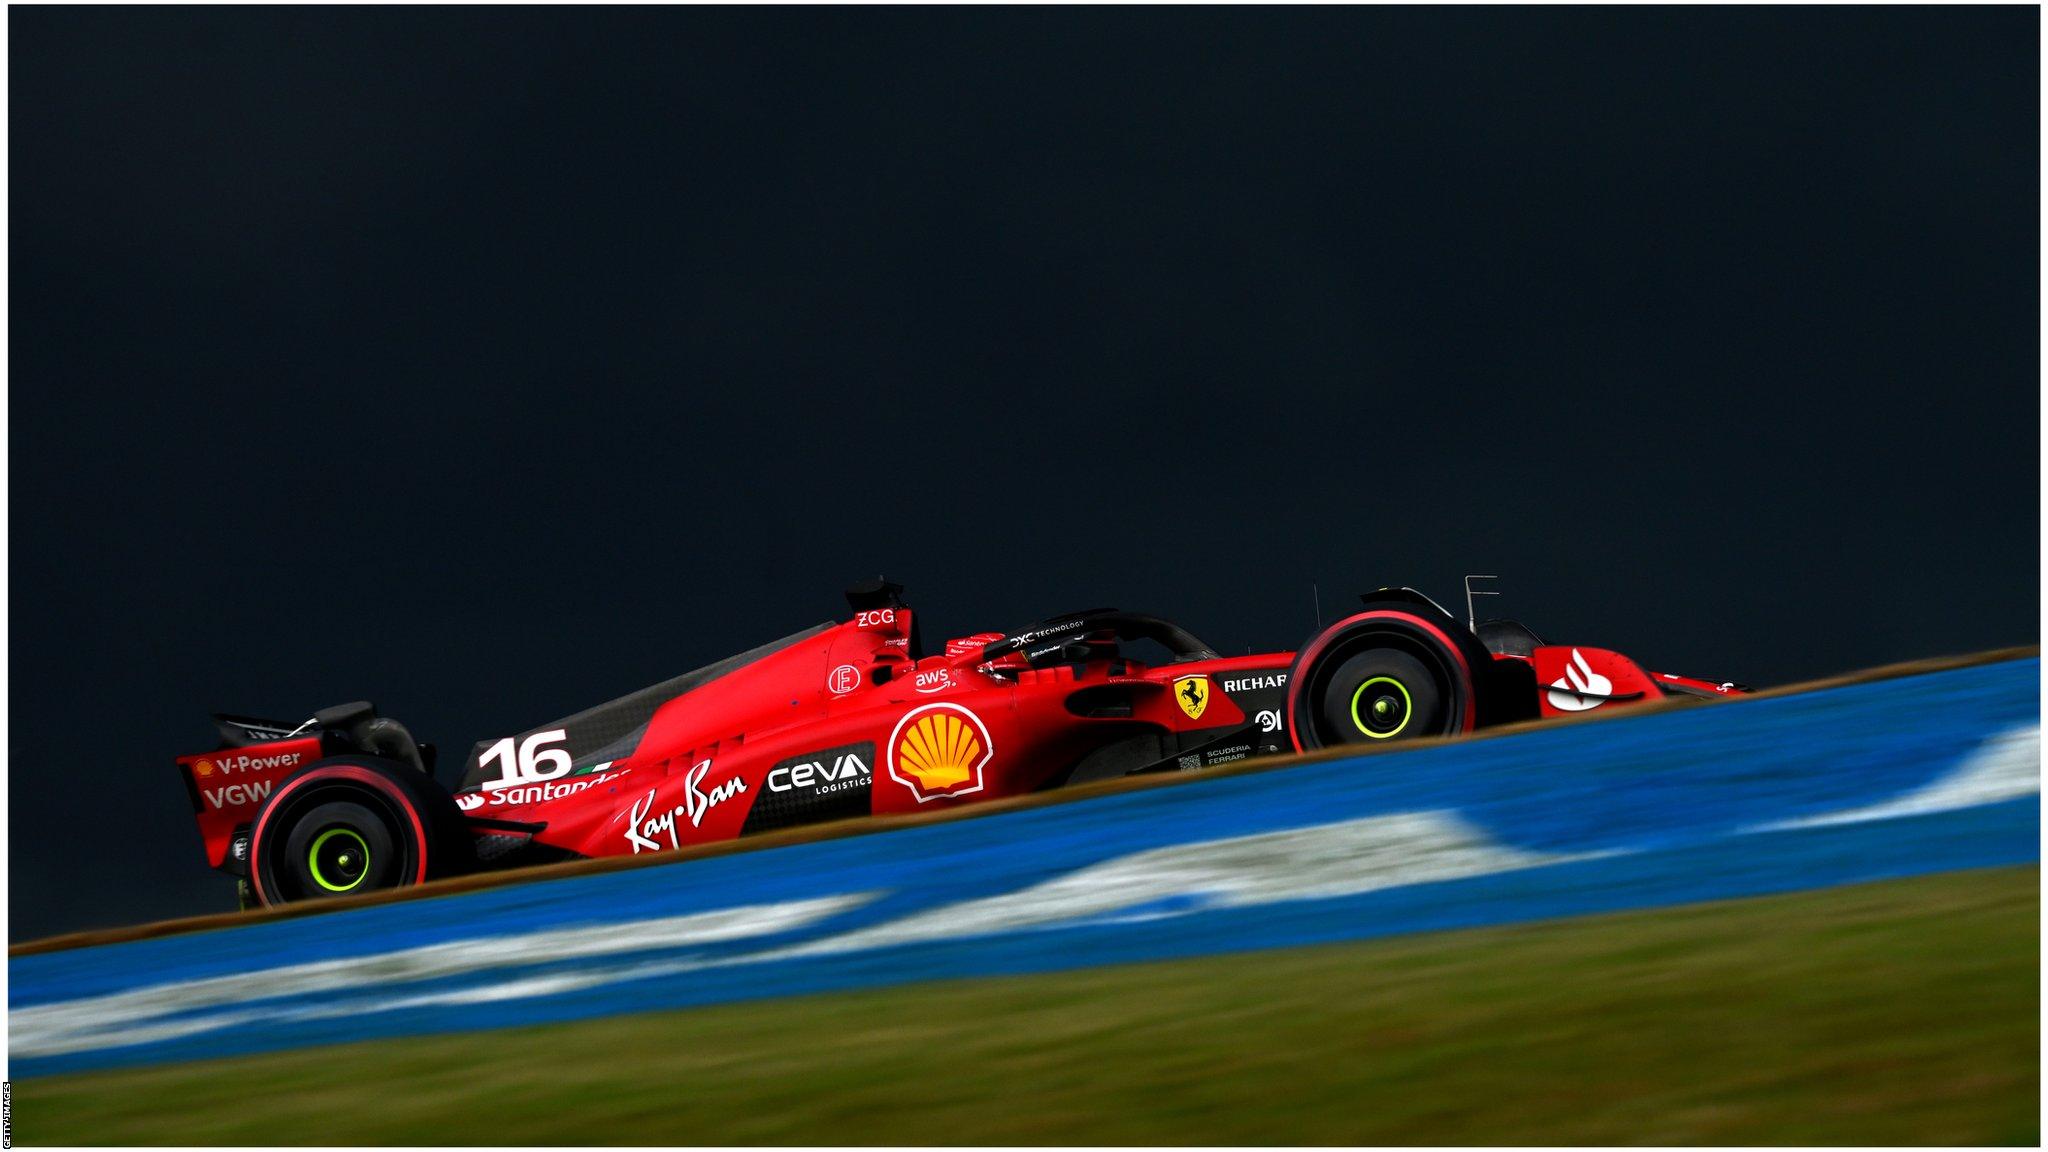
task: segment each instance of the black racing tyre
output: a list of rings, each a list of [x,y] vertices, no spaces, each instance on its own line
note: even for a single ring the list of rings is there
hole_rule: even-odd
[[[1469,660],[1439,626],[1405,613],[1375,610],[1337,623],[1303,647],[1289,676],[1288,724],[1298,750],[1356,745],[1381,746],[1399,741],[1461,733],[1474,726],[1475,689]]]
[[[463,818],[444,789],[407,766],[371,757],[349,757],[315,763],[283,782],[256,815],[250,841],[250,885],[263,906],[337,897],[413,885],[468,869],[475,859]]]

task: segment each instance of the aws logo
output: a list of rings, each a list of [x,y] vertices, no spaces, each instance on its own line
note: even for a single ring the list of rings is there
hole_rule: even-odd
[[[934,704],[911,710],[903,716],[889,738],[887,766],[891,778],[908,787],[919,802],[980,792],[985,786],[983,770],[993,754],[993,744],[985,724],[970,709],[954,704]]]

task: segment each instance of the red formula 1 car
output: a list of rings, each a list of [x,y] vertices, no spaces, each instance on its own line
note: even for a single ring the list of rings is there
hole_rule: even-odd
[[[900,586],[875,580],[850,589],[851,619],[810,629],[555,722],[475,745],[455,791],[435,782],[433,750],[365,702],[329,708],[298,725],[219,715],[220,748],[179,759],[211,865],[241,880],[245,903],[272,904],[407,885],[450,874],[583,857],[651,853],[834,818],[935,810],[1085,781],[1149,772],[1197,770],[1250,756],[1463,733],[1491,725],[1623,705],[1668,694],[1723,695],[1740,687],[1650,671],[1611,650],[1549,645],[1514,621],[1462,622],[1423,595],[1402,587],[1366,594],[1362,609],[1320,630],[1299,650],[1223,658],[1181,627],[1151,616],[1106,609],[1069,614],[1011,633],[967,634],[926,655]]]

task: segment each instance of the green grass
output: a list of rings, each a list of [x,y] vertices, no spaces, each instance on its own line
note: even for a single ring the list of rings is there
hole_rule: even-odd
[[[481,1034],[390,1040],[168,1067],[36,1079],[15,1083],[15,1136],[25,1144],[518,1143],[729,1144],[1188,1144],[2039,1144],[2039,872],[2031,867],[1938,876],[1781,897],[1363,943],[994,980],[955,981]]]

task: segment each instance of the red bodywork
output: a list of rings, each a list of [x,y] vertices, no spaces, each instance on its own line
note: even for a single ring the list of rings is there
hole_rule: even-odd
[[[585,856],[654,852],[739,836],[758,806],[787,798],[800,800],[866,788],[869,814],[886,814],[936,809],[1036,791],[1059,782],[1084,755],[1123,736],[1157,728],[1180,733],[1240,730],[1253,720],[1216,682],[1232,673],[1285,674],[1293,652],[1147,667],[1134,661],[1104,661],[1031,669],[1018,660],[982,663],[980,643],[949,645],[950,651],[912,662],[904,650],[911,622],[909,608],[868,613],[734,670],[659,707],[630,756],[564,779],[556,789],[496,781],[459,793],[457,804],[474,817],[546,826],[534,839]],[[1127,689],[1129,716],[1079,717],[1067,705],[1078,689],[1100,685]],[[1203,704],[1198,714],[1176,700],[1191,680]],[[1232,758],[1252,755],[1249,741]]]
[[[1193,770],[1258,755],[1301,750],[1288,721],[1293,650],[1226,658],[1206,653],[1148,667],[1112,644],[1049,663],[1018,647],[1032,635],[1015,636],[1000,657],[989,653],[1002,634],[982,633],[949,642],[941,653],[912,660],[913,612],[898,606],[856,610],[853,618],[749,655],[636,712],[632,735],[597,746],[576,728],[599,710],[508,739],[480,742],[453,800],[476,838],[478,861],[488,867],[567,857],[656,853],[817,820],[944,809],[1132,771]],[[241,875],[249,830],[269,813],[263,802],[324,752],[317,734],[180,758],[211,864]],[[1571,715],[1676,693],[1710,696],[1741,690],[1731,685],[1646,671],[1625,656],[1599,648],[1537,645],[1520,654],[1491,653],[1491,661],[1520,661],[1533,673],[1537,699],[1525,716]],[[1396,606],[1391,612],[1438,635],[1461,664],[1490,662],[1460,622],[1409,615]],[[1476,726],[1468,698],[1461,732]],[[1332,634],[1326,631],[1308,644],[1307,657]]]
[[[230,867],[231,847],[238,831],[249,823],[260,806],[286,778],[323,757],[321,739],[316,736],[290,739],[184,757],[178,759],[190,793],[209,864],[215,868]]]

